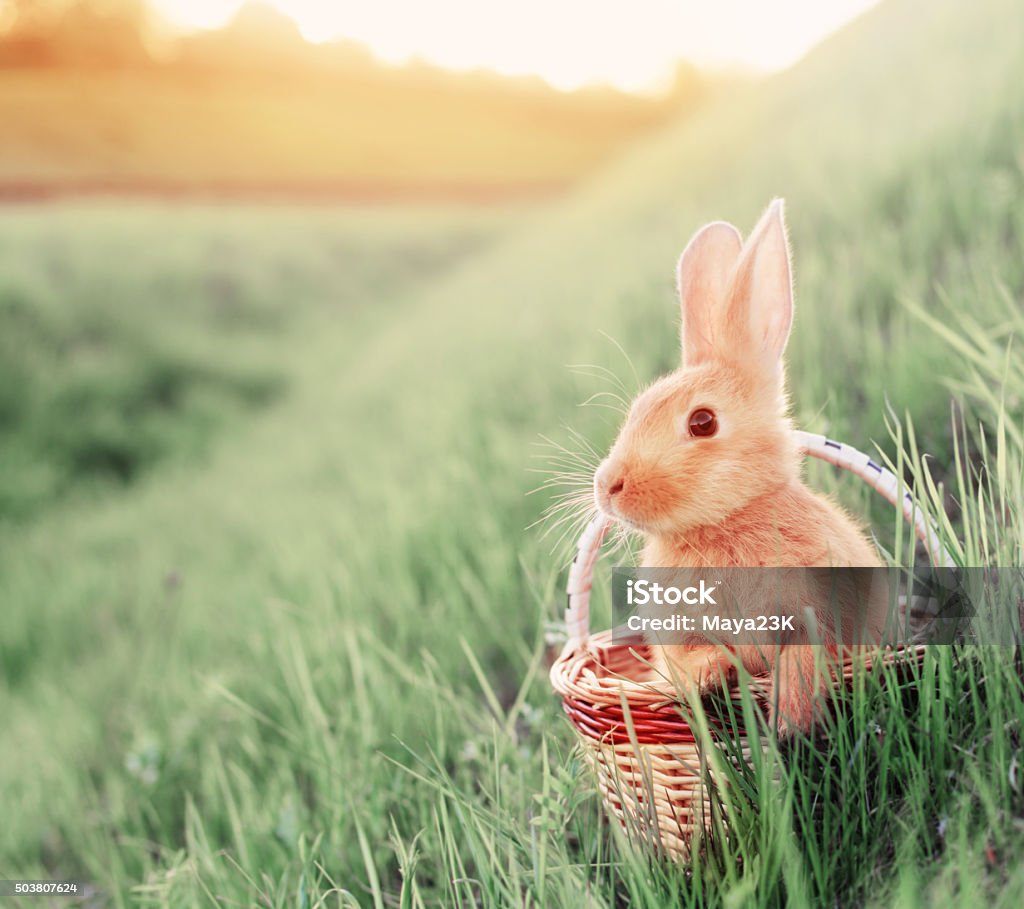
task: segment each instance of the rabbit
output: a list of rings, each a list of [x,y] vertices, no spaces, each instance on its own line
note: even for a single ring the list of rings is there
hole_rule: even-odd
[[[593,475],[596,504],[605,515],[644,537],[641,566],[689,569],[743,567],[878,567],[883,564],[867,535],[839,505],[805,486],[788,410],[783,357],[794,314],[790,253],[781,198],[773,201],[745,243],[736,227],[726,222],[709,223],[694,236],[679,259],[677,274],[682,317],[682,366],[643,390],[632,404],[614,444]],[[770,720],[782,735],[810,731],[820,712],[826,674],[808,641],[805,624],[797,633],[770,647],[736,644],[729,649],[683,637],[651,639],[652,666],[663,676],[702,695],[731,676],[737,660],[752,673],[770,672]],[[888,597],[871,594],[868,608],[859,610],[860,641],[880,641],[888,606]],[[835,624],[805,591],[794,594],[812,605],[818,643],[836,641]],[[762,614],[767,607],[755,596],[745,597],[747,613]],[[844,641],[854,640],[844,626]]]

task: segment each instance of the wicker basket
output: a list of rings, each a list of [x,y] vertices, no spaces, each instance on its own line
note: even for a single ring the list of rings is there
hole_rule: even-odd
[[[600,516],[590,524],[580,539],[569,577],[566,622],[569,640],[551,669],[551,681],[576,732],[586,760],[593,769],[607,811],[620,821],[630,838],[671,859],[686,860],[697,838],[711,828],[716,804],[725,784],[722,761],[727,757],[712,738],[689,726],[674,686],[651,669],[648,649],[642,638],[608,631],[589,635],[589,597],[593,572],[609,522]],[[929,552],[933,564],[952,565],[952,559],[896,478],[858,450],[823,437],[797,432],[800,450],[857,474],[904,512]],[[749,758],[751,748],[764,748],[759,731],[733,727],[728,730],[735,743],[728,753]],[[916,646],[882,651],[884,660],[920,659],[924,647]],[[848,659],[839,670],[847,683],[853,676],[855,665]],[[726,694],[739,704],[743,694],[736,686]],[[707,721],[722,723],[708,704]]]

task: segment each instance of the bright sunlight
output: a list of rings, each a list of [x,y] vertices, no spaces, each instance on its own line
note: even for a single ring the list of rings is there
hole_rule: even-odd
[[[515,4],[493,0],[440,0],[427,4],[396,0],[324,2],[320,0],[266,0],[294,20],[307,41],[317,42],[346,37],[365,43],[383,60],[398,63],[417,57],[456,71],[484,67],[505,75],[539,75],[558,88],[571,89],[596,81],[633,91],[654,90],[666,83],[679,59],[710,67],[737,66],[762,70],[782,69],[796,61],[823,37],[872,5],[876,0],[780,0],[772,5],[745,0],[725,0],[712,4],[690,0],[636,0],[632,3],[594,3],[589,0],[521,0]],[[243,0],[149,0],[161,15],[177,28],[217,28],[233,18]]]

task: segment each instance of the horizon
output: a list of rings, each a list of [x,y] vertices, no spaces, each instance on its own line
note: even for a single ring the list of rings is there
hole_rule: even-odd
[[[220,29],[229,24],[246,4],[267,7],[291,20],[304,40],[313,45],[345,39],[363,44],[380,62],[396,66],[422,61],[452,72],[487,70],[506,77],[538,77],[557,90],[570,91],[602,84],[630,93],[651,94],[667,89],[679,64],[689,63],[709,71],[744,70],[766,74],[791,67],[820,42],[876,4],[880,0],[843,0],[825,5],[809,0],[781,0],[770,8],[740,0],[726,0],[712,8],[667,0],[640,0],[625,14],[621,6],[595,7],[583,0],[563,0],[553,7],[542,0],[522,0],[510,14],[508,4],[484,0],[440,0],[429,8],[394,0],[381,0],[376,5],[326,6],[316,0],[147,0],[150,10],[177,35]],[[447,8],[447,15],[438,15],[438,7]],[[453,21],[461,23],[458,31],[450,28]]]

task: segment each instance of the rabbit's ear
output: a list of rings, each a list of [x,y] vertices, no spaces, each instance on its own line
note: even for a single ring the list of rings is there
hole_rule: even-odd
[[[746,242],[735,270],[725,309],[726,323],[721,331],[729,339],[727,343],[766,367],[774,374],[781,376],[781,360],[790,332],[794,310],[789,247],[784,220],[784,204],[782,199],[776,199],[771,204]]]
[[[742,248],[742,239],[738,230],[731,224],[724,222],[714,222],[705,226],[693,237],[680,258],[677,268],[677,283],[682,312],[681,334],[683,361],[686,366],[695,365],[710,357],[714,346],[716,327],[720,320],[720,310],[724,305],[731,278]]]

